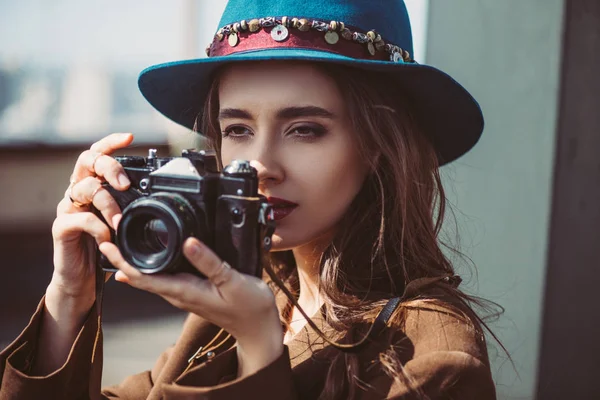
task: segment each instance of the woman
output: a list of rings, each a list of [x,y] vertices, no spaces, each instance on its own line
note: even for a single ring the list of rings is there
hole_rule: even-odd
[[[467,152],[477,141],[484,125],[477,102],[459,85],[441,71],[413,62],[409,20],[402,1],[346,1],[342,0],[290,2],[230,0],[206,59],[159,65],[142,72],[139,88],[150,103],[169,118],[204,133],[224,165],[235,159],[249,159],[258,172],[260,192],[275,205],[276,226],[272,250],[264,268],[272,273],[263,280],[237,272],[196,238],[189,238],[184,245],[184,255],[207,279],[185,274],[145,275],[125,262],[118,248],[110,242],[109,227],[118,227],[121,211],[101,182],[123,191],[131,185],[122,167],[110,154],[131,144],[131,134],[111,134],[80,155],[53,227],[55,271],[42,302],[22,336],[1,353],[2,382],[0,398],[239,399],[372,399],[435,398],[494,399],[495,395],[481,323],[457,287],[459,282],[437,239],[446,204],[437,168]],[[190,314],[178,343],[162,355],[152,370],[130,377],[116,387],[100,389],[102,336],[94,257],[95,245],[118,270],[114,279],[157,294]],[[100,210],[106,225],[92,210]]]

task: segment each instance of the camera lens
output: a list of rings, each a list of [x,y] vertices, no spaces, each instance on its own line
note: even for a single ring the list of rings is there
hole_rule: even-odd
[[[185,260],[182,251],[182,245],[186,238],[192,236],[199,237],[202,241],[204,231],[200,231],[204,221],[204,213],[195,210],[191,203],[182,196],[174,193],[160,192],[136,200],[123,210],[123,216],[118,228],[116,242],[127,262],[141,271],[149,274],[163,272],[176,272]]]
[[[157,251],[162,251],[168,247],[168,229],[165,223],[160,219],[153,219],[145,223],[143,233],[143,241],[149,244],[153,248]]]

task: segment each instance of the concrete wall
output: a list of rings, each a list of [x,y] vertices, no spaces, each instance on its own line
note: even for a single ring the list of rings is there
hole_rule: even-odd
[[[499,399],[531,399],[534,395],[541,317],[542,294],[545,272],[559,75],[563,5],[563,0],[452,0],[430,0],[429,11],[427,62],[449,73],[466,87],[480,103],[486,119],[486,127],[482,139],[471,153],[443,170],[451,201],[455,204],[462,249],[474,262],[478,276],[473,274],[465,286],[470,292],[500,303],[506,310],[503,316],[491,326],[509,352],[515,364],[516,371],[498,346],[491,340],[490,348]],[[459,269],[468,278],[472,270],[464,266]]]

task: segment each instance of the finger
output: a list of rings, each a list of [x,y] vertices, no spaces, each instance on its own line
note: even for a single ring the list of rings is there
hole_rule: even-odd
[[[100,251],[104,254],[114,267],[120,270],[115,274],[115,279],[120,282],[127,283],[136,288],[154,293],[166,298],[175,299],[182,303],[186,303],[203,302],[203,304],[215,303],[207,298],[216,297],[214,293],[210,293],[211,286],[210,282],[189,274],[182,273],[173,275],[169,274],[144,274],[126,262],[116,245],[107,241],[99,246]]]
[[[113,266],[120,271],[116,274],[120,277],[126,278],[127,283],[133,283],[135,281],[143,280],[146,275],[126,262],[117,246],[111,242],[105,242],[99,245],[99,250],[103,253]],[[114,279],[118,279],[116,275]]]
[[[52,235],[55,240],[64,242],[79,238],[82,233],[86,233],[93,237],[97,244],[110,241],[111,237],[109,229],[97,216],[90,212],[80,212],[71,214],[64,214],[56,218],[52,227]]]
[[[103,178],[112,186],[120,190],[124,190],[128,188],[130,184],[130,181],[125,172],[123,167],[117,160],[110,156],[106,155],[100,155],[95,161],[93,166],[95,175]]]
[[[73,213],[74,212],[80,211],[82,207],[74,206],[73,201],[81,203],[87,206],[93,204],[93,199],[101,186],[101,182],[94,176],[89,176],[84,178],[76,183],[72,183],[67,190],[65,196],[71,201]]]
[[[183,246],[184,254],[195,268],[207,277],[209,281],[218,288],[223,287],[235,280],[238,277],[239,273],[233,269],[226,263],[225,263],[207,246],[196,238],[191,237],[186,240]]]
[[[92,193],[90,196],[94,206],[101,214],[106,222],[112,229],[116,230],[121,216],[121,210],[118,204],[107,189],[100,184]]]
[[[73,173],[71,177],[71,182],[78,182],[90,176],[97,176],[102,178],[107,181],[110,185],[120,190],[125,190],[130,186],[130,181],[126,174],[122,165],[113,157],[89,150],[86,150],[80,154]]]
[[[121,211],[118,204],[111,194],[102,184],[99,179],[92,177],[88,177],[73,185],[67,191],[64,199],[57,205],[57,215],[84,212],[88,212],[92,204],[101,214],[108,225],[113,229],[117,228],[121,215]],[[83,204],[83,206],[76,205],[73,201]]]
[[[108,155],[119,149],[127,146],[132,143],[134,137],[132,133],[113,133],[92,144],[90,150]]]
[[[130,279],[129,278],[125,273],[120,270],[118,270],[114,275],[115,280],[124,283],[130,283]]]
[[[76,163],[72,176],[72,180],[78,181],[88,176],[92,176],[97,174],[95,168],[96,163],[107,155],[111,154],[118,149],[128,146],[133,140],[133,135],[129,133],[125,134],[112,134],[93,144],[90,149],[81,153]]]
[[[115,230],[115,231],[118,230],[119,223],[122,218],[122,214],[120,213],[115,215],[112,218],[112,223]]]
[[[116,225],[112,224],[116,215],[120,214],[121,210],[118,204],[107,189],[103,185],[99,179],[94,177],[88,177],[73,185],[71,192],[71,198],[79,202],[86,204],[91,203],[102,215],[107,223],[114,229]],[[72,208],[77,208],[74,204]]]
[[[67,191],[64,198],[58,203],[57,208],[57,214],[56,212],[57,217],[63,214],[68,214],[80,212],[89,212],[89,207],[78,207],[74,205],[68,196],[68,191]]]

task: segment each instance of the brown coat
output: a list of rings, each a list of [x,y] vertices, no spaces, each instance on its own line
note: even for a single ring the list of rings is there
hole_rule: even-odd
[[[63,400],[104,399],[206,399],[259,399],[263,400],[316,399],[322,389],[333,348],[326,346],[311,327],[306,328],[284,347],[284,353],[273,363],[253,375],[240,379],[236,379],[237,365],[236,348],[228,346],[210,361],[188,369],[188,359],[217,333],[218,328],[194,315],[188,317],[178,342],[162,354],[152,369],[127,378],[117,386],[100,389],[102,365],[102,333],[95,307],[77,337],[66,363],[58,370],[48,376],[36,377],[27,374],[35,352],[39,327],[43,312],[43,299],[29,324],[17,339],[0,353],[0,400],[17,399],[59,399]],[[404,329],[389,329],[384,336],[393,341],[413,386],[423,391],[429,399],[491,400],[496,398],[484,341],[461,317],[439,306],[429,305],[408,311]],[[375,343],[366,348],[359,354],[361,366],[367,366],[361,379],[370,386],[359,390],[359,399],[412,399],[404,379],[395,380],[384,373],[377,360],[382,347]],[[315,318],[316,322],[326,329],[323,318]],[[282,296],[277,296],[278,306],[281,306]]]

